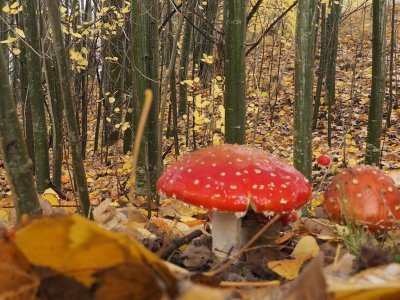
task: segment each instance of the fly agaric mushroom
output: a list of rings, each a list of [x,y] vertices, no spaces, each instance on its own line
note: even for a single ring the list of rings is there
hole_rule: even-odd
[[[267,216],[272,216],[277,213],[294,216],[293,212],[299,210],[308,200],[311,193],[311,186],[305,177],[298,171],[272,155],[262,150],[241,145],[224,144],[198,150],[189,154],[170,166],[168,170],[162,175],[157,184],[158,191],[168,197],[173,197],[189,204],[195,205],[212,211],[212,223],[213,251],[217,257],[224,258],[228,254],[237,252],[243,242],[244,233],[242,232],[241,219],[246,213],[250,206],[256,213],[262,213]]]
[[[324,155],[320,155],[317,159],[317,163],[320,165],[324,166],[328,166],[330,163],[330,159],[328,155],[322,154]]]
[[[333,180],[326,191],[324,204],[324,208],[329,217],[339,222],[346,222],[366,227],[371,231],[376,231],[400,225],[399,224],[400,216],[400,193],[393,179],[378,169],[370,166],[363,165],[351,168],[337,175]]]

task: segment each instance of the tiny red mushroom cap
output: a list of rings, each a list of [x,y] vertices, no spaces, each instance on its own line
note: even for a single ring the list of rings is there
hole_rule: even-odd
[[[328,215],[335,220],[340,222],[344,221],[364,226],[373,231],[398,226],[400,219],[400,193],[393,179],[375,167],[367,166],[356,166],[345,171],[337,175],[333,180],[326,191],[324,204],[324,208]]]
[[[309,199],[311,192],[311,186],[305,177],[298,171],[272,155],[262,150],[241,145],[224,144],[198,150],[187,155],[175,163],[162,175],[157,184],[158,190],[169,197],[175,197],[184,202],[205,208],[228,212],[241,212],[245,213],[250,205],[254,211],[267,214],[282,213],[289,213],[302,207]]]
[[[319,165],[328,166],[330,163],[330,159],[328,155],[323,154],[318,157],[317,162]]]

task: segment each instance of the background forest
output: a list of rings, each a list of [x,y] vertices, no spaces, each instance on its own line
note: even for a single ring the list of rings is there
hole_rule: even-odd
[[[118,293],[121,289],[146,299],[177,296],[181,277],[187,270],[205,272],[202,276],[215,278],[236,289],[236,299],[289,299],[279,284],[296,278],[306,261],[310,270],[303,278],[325,277],[327,281],[313,280],[314,287],[295,289],[304,283],[301,275],[288,289],[292,299],[324,299],[329,291],[338,299],[350,299],[324,266],[350,255],[375,257],[355,264],[359,271],[398,261],[398,229],[382,234],[352,225],[329,221],[322,205],[332,178],[344,170],[362,164],[374,165],[400,183],[400,125],[399,2],[395,0],[207,0],[34,0],[0,1],[0,218],[3,228],[10,230],[22,222],[29,225],[17,231],[12,252],[22,252],[26,263],[11,261],[10,265],[30,275],[30,293],[53,299],[45,274],[25,266],[47,267],[57,274],[74,277],[72,293],[87,295],[87,299],[126,299]],[[210,245],[210,215],[204,210],[185,205],[170,196],[165,199],[157,191],[157,180],[170,165],[192,151],[223,144],[242,144],[269,152],[299,170],[312,185],[312,195],[300,220],[273,233],[275,245],[262,252],[252,252],[239,264],[225,265],[213,257]],[[77,257],[88,247],[105,249],[103,243],[117,245],[107,253],[117,258],[112,264],[96,250],[74,261],[51,254],[50,248],[59,251],[71,246],[72,234],[86,240]],[[81,214],[105,228],[132,236],[160,257],[184,268],[178,271],[136,243],[131,247],[126,240],[101,229],[71,213]],[[197,296],[180,296],[195,299],[204,293],[215,293],[215,299],[229,299],[231,291],[197,285],[199,281],[186,277],[196,288],[191,289]],[[249,296],[232,282],[261,282],[262,296]],[[121,273],[136,279],[142,271],[144,279],[131,287],[128,279],[115,283],[112,278]],[[34,251],[48,239],[61,240],[56,246],[43,246],[49,262]],[[400,292],[399,286],[384,277],[383,295]],[[26,214],[34,217],[42,214],[62,217],[27,221]],[[271,265],[272,261],[290,262],[283,271]],[[345,269],[354,262],[347,258],[334,270]],[[125,270],[130,263],[140,267],[132,274]],[[128,251],[133,259],[119,258],[119,251]],[[84,266],[91,269],[84,274],[70,275]],[[144,286],[162,281],[151,293]],[[370,270],[371,274],[385,275],[385,269]],[[304,298],[305,290],[315,290],[316,295]],[[98,265],[84,265],[86,260],[98,260]],[[72,231],[76,224],[85,234]],[[149,265],[156,266],[156,272],[149,271]],[[26,284],[19,277],[17,287]],[[11,247],[4,237],[3,247]],[[400,208],[400,196],[394,200]],[[365,289],[354,284],[356,291]]]

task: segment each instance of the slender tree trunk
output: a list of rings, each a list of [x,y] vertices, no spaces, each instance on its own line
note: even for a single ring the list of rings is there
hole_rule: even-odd
[[[211,73],[211,65],[204,62],[200,59],[203,57],[203,54],[209,55],[213,55],[215,35],[215,27],[218,9],[219,1],[208,1],[207,4],[205,16],[205,20],[200,20],[201,27],[204,28],[204,32],[210,37],[212,38],[212,41],[200,34],[200,50],[198,54],[199,71],[199,75],[202,79],[202,82],[208,86]]]
[[[327,70],[326,68],[325,91],[325,98],[327,103],[328,109],[328,143],[329,147],[331,146],[332,134],[332,124],[333,120],[332,111],[332,107],[335,101],[335,85],[336,67],[336,63],[338,44],[339,23],[340,17],[341,5],[341,1],[331,0],[330,3],[330,13],[327,19],[326,31],[327,39],[327,44],[326,49],[327,53],[326,64]]]
[[[30,98],[28,95],[29,82],[28,78],[27,69],[27,47],[21,46],[20,60],[21,68],[20,66],[21,73],[20,77],[21,83],[20,99],[23,104],[23,123],[25,142],[29,156],[35,166],[35,156],[33,134],[33,126],[31,104]]]
[[[126,26],[126,35],[124,38],[124,47],[126,55],[125,59],[126,61],[126,66],[127,70],[124,79],[124,88],[126,92],[126,96],[127,100],[125,120],[130,123],[130,127],[125,130],[124,134],[123,153],[125,154],[132,149],[132,145],[135,125],[136,123],[134,116],[135,110],[134,103],[138,101],[134,95],[133,88],[133,76],[132,51],[132,46],[129,42],[129,38],[131,35],[132,29],[132,25],[129,19]]]
[[[394,99],[393,92],[393,86],[394,66],[395,44],[395,20],[396,4],[396,0],[392,0],[391,17],[391,32],[390,51],[389,56],[390,54],[389,65],[389,98],[387,115],[386,120],[387,126],[390,127],[391,125],[391,117],[393,105],[393,97]]]
[[[183,35],[182,46],[180,60],[179,78],[180,82],[181,82],[187,79],[188,70],[189,64],[190,48],[193,30],[192,22],[193,24],[194,16],[193,11],[195,8],[195,4],[196,0],[188,0],[187,8],[188,6],[187,15],[187,19],[185,23]],[[187,88],[186,84],[179,84],[179,115],[187,114]]]
[[[225,123],[225,142],[230,143],[245,144],[246,140],[246,124],[245,120],[246,112],[246,101],[245,99],[246,87],[245,51],[246,31],[246,0],[226,0],[225,5],[225,16],[224,20],[225,32]]]
[[[296,36],[295,79],[295,97],[294,120],[294,166],[300,171],[309,179],[311,179],[312,151],[312,114],[313,92],[313,77],[314,55],[315,29],[315,17],[316,4],[315,0],[299,0],[297,13]]]
[[[52,127],[52,182],[56,187],[61,188],[62,165],[63,157],[63,120],[62,116],[63,112],[62,104],[62,100],[60,88],[60,83],[58,77],[58,73],[55,60],[55,56],[53,59],[49,58],[46,58],[46,71],[47,75],[46,79],[50,100]]]
[[[159,107],[160,103],[159,98],[159,74],[158,70],[159,54],[158,21],[159,14],[158,4],[158,0],[132,0],[132,26],[134,26],[132,42],[133,58],[135,69],[135,75],[134,84],[137,98],[139,103],[143,102],[145,89],[151,89],[153,93],[153,100],[147,123],[142,154],[145,154],[147,148],[148,158],[143,155],[145,163],[146,171],[150,173],[148,177],[151,181],[150,185],[152,194],[155,194],[156,188],[156,182],[161,172],[162,167],[161,148],[161,142],[159,139]],[[152,195],[148,195],[151,200]],[[142,108],[140,104],[139,110]]]
[[[371,99],[368,120],[368,128],[366,144],[366,164],[375,165],[379,165],[380,155],[380,144],[382,125],[382,120],[383,104],[385,97],[385,82],[386,40],[385,32],[386,20],[386,0],[373,0],[372,4],[373,16],[372,43],[372,76]]]
[[[61,93],[63,101],[66,119],[68,127],[68,133],[74,170],[74,176],[78,191],[82,208],[82,212],[84,216],[89,216],[90,210],[89,193],[88,195],[87,183],[84,165],[81,152],[81,145],[79,139],[79,132],[77,122],[75,116],[75,111],[72,100],[72,93],[71,80],[61,28],[61,20],[59,8],[59,1],[55,0],[48,0],[48,14],[53,38],[55,54],[56,55],[59,79],[61,86]]]
[[[315,98],[313,112],[313,129],[315,129],[317,124],[320,105],[321,103],[321,98],[323,83],[325,77],[326,69],[326,3],[321,3],[321,26],[320,49],[320,53],[319,70],[317,82]]]
[[[50,179],[49,160],[48,146],[47,129],[44,104],[44,96],[42,86],[42,77],[40,57],[29,47],[27,50],[27,68],[29,83],[29,96],[31,103],[34,139],[35,168],[36,182],[39,193],[42,193],[47,187],[46,181]],[[24,26],[27,42],[35,51],[39,53],[41,52],[40,41],[40,36],[38,32],[38,17],[39,13],[36,0],[23,0],[22,3],[24,8],[23,11]]]
[[[41,211],[33,178],[33,166],[26,149],[21,128],[19,123],[16,109],[9,83],[6,60],[1,46],[0,53],[0,143],[0,152],[4,162],[12,192],[17,218],[20,221],[23,214],[33,215],[40,214]]]
[[[179,155],[179,149],[178,126],[178,112],[177,105],[178,99],[177,99],[176,76],[176,69],[175,71],[176,58],[178,50],[178,43],[180,39],[183,25],[184,21],[184,16],[186,15],[187,9],[186,0],[182,1],[180,18],[179,19],[175,36],[175,38],[172,34],[173,30],[173,26],[172,19],[169,23],[169,30],[170,32],[168,41],[169,45],[168,57],[170,60],[169,66],[171,69],[171,74],[169,69],[167,72],[167,77],[170,72],[170,113],[172,110],[172,132],[174,140],[174,144],[175,154],[177,158]],[[168,11],[171,11],[171,6],[168,1],[169,7]]]

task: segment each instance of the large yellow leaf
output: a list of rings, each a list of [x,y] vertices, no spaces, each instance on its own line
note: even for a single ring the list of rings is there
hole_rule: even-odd
[[[66,275],[71,276],[89,287],[94,281],[94,273],[120,264],[131,263],[149,266],[153,274],[157,274],[167,285],[174,285],[174,279],[161,260],[135,240],[123,235],[108,231],[98,226],[94,223],[78,215],[34,219],[30,224],[16,232],[15,241],[21,251],[33,265],[47,267]],[[138,274],[138,276],[146,276],[146,274]]]

